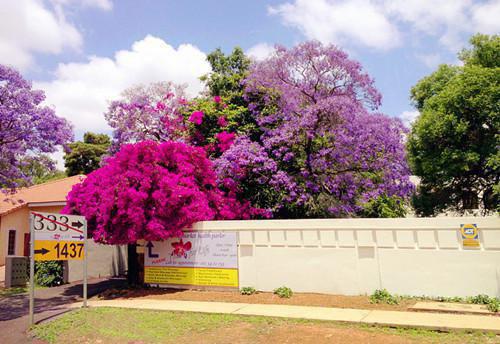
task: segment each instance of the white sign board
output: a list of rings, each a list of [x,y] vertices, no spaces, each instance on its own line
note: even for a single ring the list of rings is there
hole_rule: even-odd
[[[34,232],[35,240],[53,240],[80,241],[84,241],[84,232],[86,228],[86,220],[84,216],[68,215],[54,213],[32,212],[33,219],[32,220],[32,224]]]
[[[238,263],[236,237],[236,232],[186,232],[183,238],[177,238],[159,242],[151,242],[146,245],[145,256],[145,266],[195,267],[238,268]]]
[[[145,250],[145,283],[167,285],[200,286],[231,287],[238,288],[238,257],[237,236],[235,232],[209,232],[200,231],[196,232],[185,232],[184,237],[172,239],[160,242],[147,242]]]

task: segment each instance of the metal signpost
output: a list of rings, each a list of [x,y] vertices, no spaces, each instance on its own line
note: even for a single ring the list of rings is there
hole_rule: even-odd
[[[83,260],[83,307],[87,307],[87,223],[83,216],[68,215],[53,213],[30,212],[30,278],[29,319],[30,325],[34,324],[34,261],[61,260]]]

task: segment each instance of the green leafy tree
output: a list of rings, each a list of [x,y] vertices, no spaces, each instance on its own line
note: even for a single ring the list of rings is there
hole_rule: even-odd
[[[66,171],[67,175],[70,176],[81,174],[88,174],[100,167],[101,159],[108,151],[111,142],[109,136],[105,134],[97,134],[89,132],[84,134],[84,141],[79,141],[69,144],[70,152],[64,156]]]
[[[475,65],[487,68],[498,68],[500,63],[500,40],[498,35],[492,36],[479,34],[472,37],[470,41],[474,48],[475,49],[465,49],[460,52],[459,57],[465,63],[471,65]]]
[[[210,64],[212,69],[212,73],[202,76],[200,79],[205,82],[208,88],[210,96],[220,96],[226,98],[228,103],[246,107],[247,103],[243,98],[243,86],[241,83],[246,76],[251,62],[240,47],[235,47],[230,55],[225,55],[219,48],[209,54],[206,58]]]
[[[362,217],[375,218],[396,218],[405,217],[407,213],[408,204],[402,197],[382,195],[375,199],[367,202],[362,213]]]
[[[470,40],[472,48],[461,52],[459,56],[465,65],[461,66],[441,65],[438,70],[418,82],[411,90],[411,97],[421,114],[414,124],[408,142],[408,150],[413,172],[421,178],[420,191],[413,201],[418,215],[433,215],[446,209],[453,209],[459,211],[479,207],[487,211],[498,206],[500,167],[499,147],[500,143],[500,36],[475,35]]]
[[[235,132],[239,135],[246,135],[255,140],[259,138],[262,133],[259,130],[254,117],[248,109],[248,103],[244,96],[244,86],[242,83],[248,74],[251,62],[240,47],[235,47],[229,55],[225,55],[219,48],[208,54],[207,59],[211,66],[212,72],[199,78],[206,84],[208,91],[208,97],[213,99],[199,98],[189,110],[192,111],[203,111],[207,117],[213,117],[213,112],[214,105],[212,101],[214,99],[219,103],[224,105],[224,109],[217,114],[220,118],[221,112],[229,122],[227,128]],[[214,122],[213,128],[221,127]]]
[[[25,180],[19,179],[18,182],[19,186],[23,187],[27,187],[33,184],[41,184],[53,180],[61,179],[67,177],[64,171],[57,170],[55,167],[55,161],[45,154],[41,154],[35,157],[28,156],[22,159],[20,166],[21,171],[25,176],[29,177],[29,182]]]

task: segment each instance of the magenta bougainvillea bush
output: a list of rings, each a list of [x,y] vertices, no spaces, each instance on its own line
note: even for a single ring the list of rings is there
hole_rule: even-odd
[[[68,196],[68,200],[64,212],[84,215],[89,223],[95,241],[111,244],[133,243],[140,239],[151,240],[161,240],[176,236],[182,236],[182,229],[188,228],[196,221],[219,219],[246,219],[264,213],[260,210],[252,207],[248,202],[237,200],[232,193],[224,193],[216,186],[216,176],[211,162],[203,149],[178,142],[162,142],[145,141],[134,144],[126,144],[112,157],[108,158],[104,166],[88,175],[84,182],[75,186]]]

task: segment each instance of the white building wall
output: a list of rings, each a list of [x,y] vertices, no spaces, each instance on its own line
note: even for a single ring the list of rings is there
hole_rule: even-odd
[[[196,223],[193,230],[212,231],[237,231],[239,244],[239,273],[240,287],[251,286],[258,290],[269,291],[284,285],[297,292],[311,292],[354,295],[371,293],[376,289],[385,288],[392,293],[420,296],[467,296],[481,294],[500,297],[500,219],[496,217],[481,218],[448,217],[440,218],[360,219],[278,220],[232,221],[209,221]],[[481,246],[478,250],[463,248],[460,233],[460,224],[475,223],[479,226]]]

